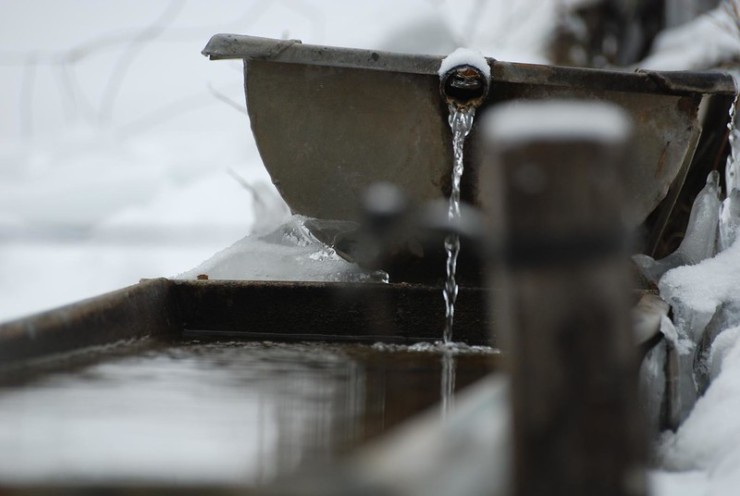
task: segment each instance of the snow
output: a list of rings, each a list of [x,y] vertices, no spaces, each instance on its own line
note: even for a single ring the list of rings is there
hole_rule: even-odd
[[[545,139],[559,140],[566,139],[577,139],[596,140],[611,143],[624,141],[631,134],[631,125],[623,110],[608,104],[561,100],[563,101],[529,102],[512,102],[499,105],[485,116],[484,125],[490,139],[500,143],[515,144],[530,140]]]
[[[649,472],[648,483],[651,490],[650,494],[656,495],[675,496],[708,496],[708,483],[709,477],[707,473],[703,471],[673,472],[656,471]]]
[[[438,70],[438,74],[442,79],[448,72],[456,67],[466,65],[476,68],[489,82],[491,78],[491,70],[487,60],[479,51],[468,48],[460,47],[455,50],[443,59]]]
[[[669,71],[674,70],[698,70],[716,67],[722,63],[731,61],[740,55],[740,37],[733,26],[734,22],[729,16],[726,10],[721,6],[697,18],[692,21],[661,33],[654,42],[650,55],[638,64],[641,69]]]
[[[738,299],[738,281],[740,281],[740,243],[736,243],[728,249],[709,259],[705,260],[698,264],[678,267],[666,273],[660,281],[659,287],[662,296],[675,310],[679,308],[689,312],[711,316],[722,301]]]
[[[171,3],[167,0],[133,3],[90,0],[34,0],[5,3],[0,21],[0,208],[0,321],[67,303],[137,282],[139,278],[175,275],[189,279],[206,272],[211,279],[241,277],[253,279],[362,280],[368,277],[307,234],[300,218],[289,217],[262,165],[245,116],[223,104],[209,92],[209,86],[241,105],[244,100],[240,62],[208,62],[199,52],[212,33],[232,31],[276,38],[297,38],[309,43],[445,55],[461,45],[476,51],[457,60],[482,62],[482,55],[518,62],[546,62],[546,40],[552,31],[560,3],[555,0],[428,1],[422,0],[359,2],[324,0],[257,2],[246,4],[240,0],[184,3],[156,40],[131,44],[131,37],[152,23]],[[717,336],[709,351],[707,369],[712,382],[678,432],[664,436],[658,447],[658,467],[649,473],[654,495],[735,495],[740,478],[740,327],[730,326]],[[674,322],[663,321],[662,330],[682,346],[697,338],[722,302],[739,300],[737,286],[740,279],[740,242],[712,258],[668,271],[660,281],[661,295],[674,307]],[[704,69],[740,55],[740,36],[726,29],[727,14],[717,11],[661,35],[641,69]],[[569,109],[537,110],[536,118],[509,121],[498,129],[516,140],[538,133],[562,133],[563,122],[589,122],[577,131],[612,141],[626,133],[618,118],[605,113],[577,116]],[[660,382],[661,362],[649,363],[654,382]],[[568,0],[567,4],[588,3],[592,0]]]
[[[678,471],[704,470],[712,475],[710,483],[723,485],[726,478],[738,480],[740,476],[737,465],[732,466],[731,461],[740,462],[740,417],[736,414],[740,406],[740,381],[737,376],[740,372],[740,346],[736,340],[728,351],[728,342],[721,344],[723,358],[714,367],[721,367],[722,373],[717,376],[705,394],[697,402],[692,412],[676,433],[666,433],[660,443],[658,451],[662,466],[667,470]],[[738,327],[727,330],[736,338],[738,334]]]
[[[740,328],[737,324],[736,306],[740,301],[737,290],[740,279],[740,243],[735,243],[728,249],[695,265],[681,266],[668,271],[660,281],[661,296],[672,305],[675,325],[673,333],[667,324],[662,330],[668,339],[688,344],[690,349],[686,350],[684,346],[676,346],[681,353],[692,353],[696,342],[709,347],[697,363],[705,372],[710,385],[698,399],[687,417],[675,433],[670,431],[663,434],[656,447],[656,456],[659,469],[651,475],[656,494],[697,494],[728,495],[735,494],[737,485],[740,481],[740,418],[736,415],[740,408]],[[647,369],[647,361],[643,366],[643,382],[653,376],[660,381],[660,371]],[[704,335],[716,334],[712,341],[706,342]],[[701,382],[701,376],[694,379]]]

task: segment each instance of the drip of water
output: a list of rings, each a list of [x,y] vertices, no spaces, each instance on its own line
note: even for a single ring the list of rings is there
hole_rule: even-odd
[[[451,223],[458,221],[460,216],[460,185],[464,167],[464,142],[472,127],[474,121],[475,107],[459,108],[450,104],[448,121],[453,135],[453,148],[454,156],[452,176],[452,189],[449,201],[448,217]],[[446,237],[444,244],[447,256],[446,269],[447,277],[443,292],[446,308],[446,322],[443,337],[444,343],[451,343],[454,317],[454,307],[458,292],[458,286],[455,280],[457,260],[460,249],[460,240],[458,234],[451,234]]]

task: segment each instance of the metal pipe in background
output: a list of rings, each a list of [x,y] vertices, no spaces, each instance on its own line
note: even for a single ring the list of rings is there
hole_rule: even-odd
[[[624,200],[619,172],[630,142],[631,124],[622,109],[605,103],[546,102],[517,102],[496,107],[484,118],[484,162],[481,172],[482,198],[492,249],[491,279],[496,297],[492,303],[501,345],[507,352],[512,380],[514,492],[517,496],[548,495],[638,495],[646,493],[643,465],[646,450],[641,415],[637,402],[637,356],[630,324],[630,275],[623,215]]]

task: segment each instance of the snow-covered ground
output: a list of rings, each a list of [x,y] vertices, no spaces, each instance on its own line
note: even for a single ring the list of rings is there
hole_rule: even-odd
[[[224,97],[243,105],[241,66],[235,61],[210,62],[199,54],[211,33],[233,32],[278,38],[296,38],[311,43],[445,55],[463,44],[502,60],[545,62],[544,42],[555,18],[558,0],[446,0],[379,0],[360,2],[341,0],[147,0],[115,1],[81,0],[0,0],[0,311],[0,322],[137,282],[142,277],[167,276],[212,267],[225,260],[236,261],[250,250],[262,250],[267,264],[255,263],[254,257],[238,268],[245,277],[315,277],[296,254],[337,272],[348,269],[333,253],[312,248],[296,225],[278,251],[264,245],[272,238],[242,240],[255,230],[265,234],[288,219],[256,152],[245,114],[224,102]],[[661,467],[650,475],[655,495],[732,495],[740,479],[740,348],[738,327],[729,327],[716,341],[710,365],[713,382],[677,433],[664,436],[657,450]],[[699,265],[668,272],[661,284],[665,294],[675,296],[693,317],[706,320],[719,302],[736,299],[740,261],[738,245]],[[640,66],[654,68],[704,68],[740,51],[736,37],[706,18],[660,37],[656,53]],[[202,262],[238,241],[212,261]]]

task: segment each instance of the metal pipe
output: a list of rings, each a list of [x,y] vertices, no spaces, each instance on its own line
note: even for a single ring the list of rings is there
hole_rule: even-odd
[[[488,79],[478,68],[468,65],[461,65],[452,68],[443,75],[440,79],[440,92],[443,98],[449,105],[453,105],[459,108],[479,107],[483,102],[487,96],[490,84]]]

